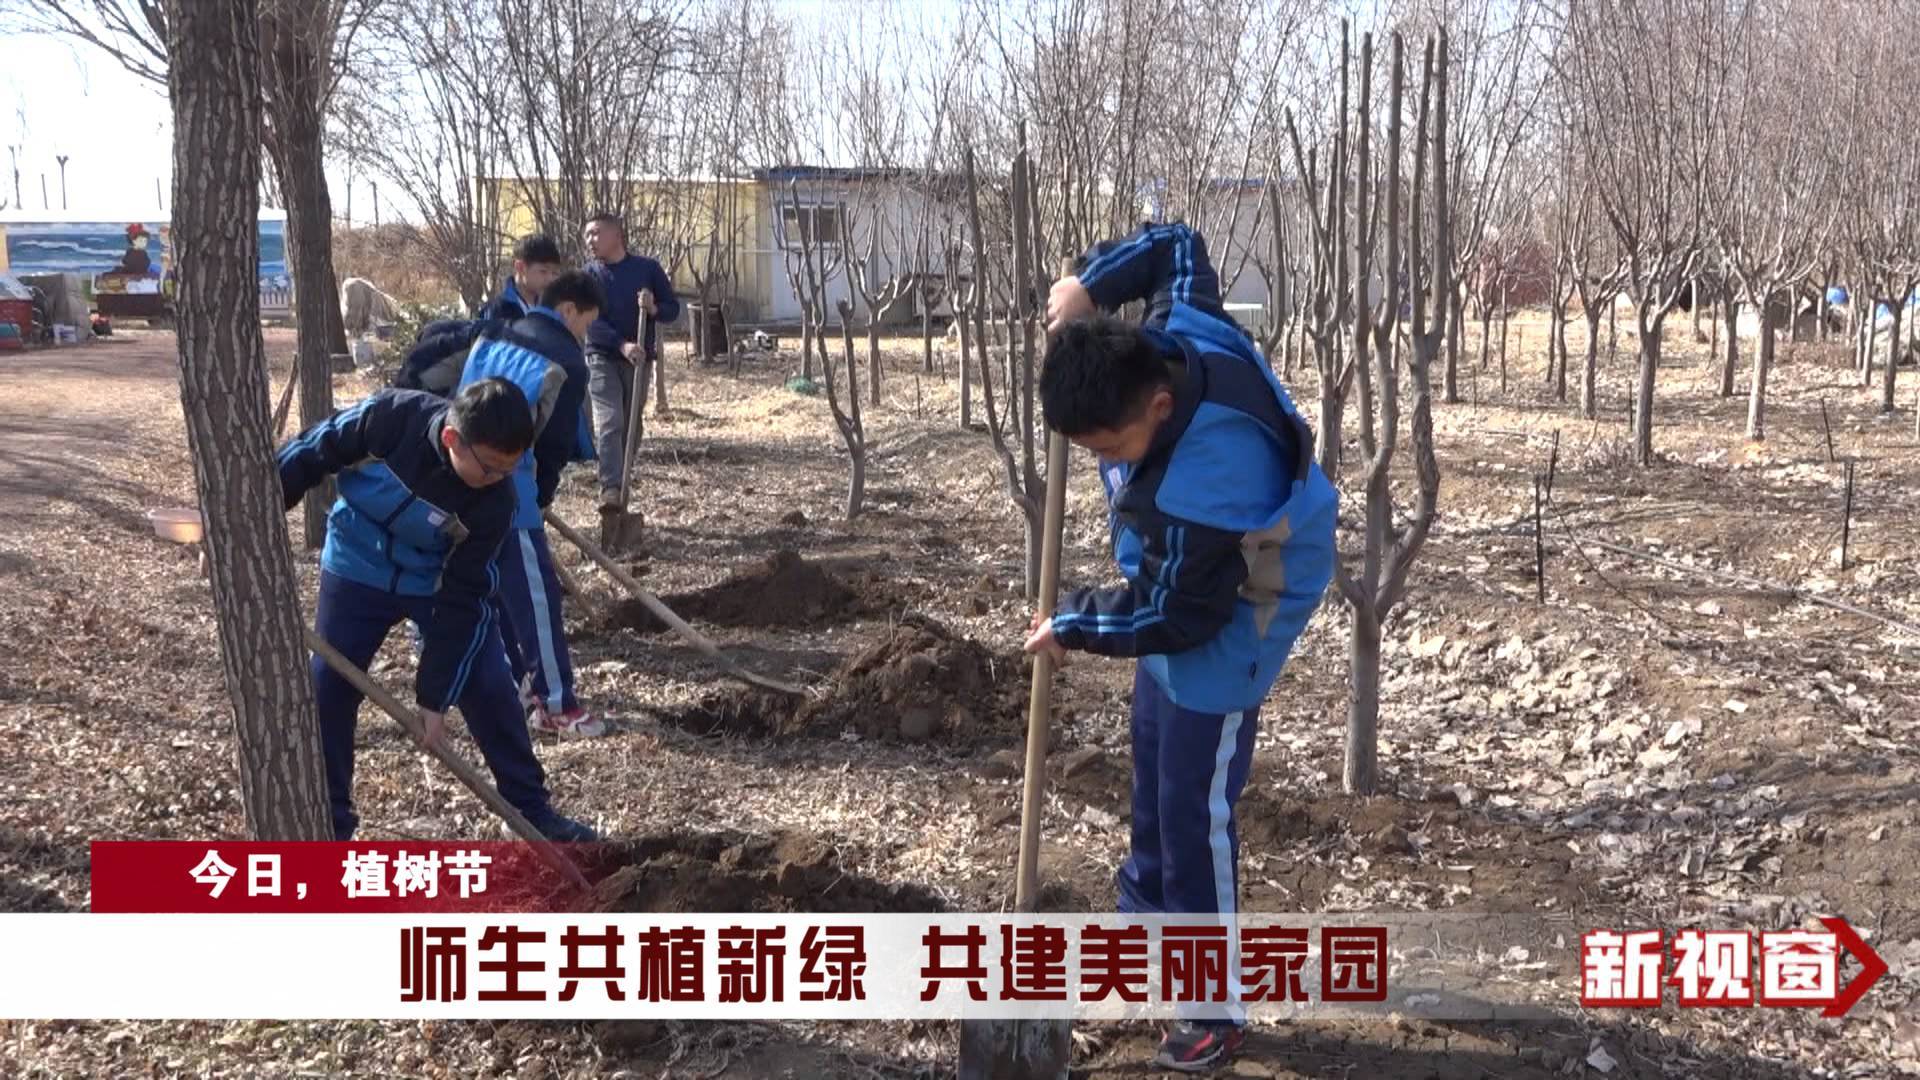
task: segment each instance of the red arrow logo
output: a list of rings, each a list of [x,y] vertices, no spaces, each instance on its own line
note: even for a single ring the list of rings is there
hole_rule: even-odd
[[[1863,970],[1845,987],[1823,1011],[1823,1017],[1838,1017],[1847,1013],[1889,969],[1886,963],[1844,919],[1836,916],[1825,916],[1820,920],[1836,937],[1841,947],[1861,962]]]

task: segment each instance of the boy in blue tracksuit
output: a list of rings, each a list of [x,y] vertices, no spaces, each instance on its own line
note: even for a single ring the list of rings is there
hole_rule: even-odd
[[[1109,502],[1114,551],[1126,585],[1074,590],[1053,611],[1037,615],[1026,648],[1063,658],[1066,649],[1137,658],[1131,721],[1134,762],[1131,850],[1118,875],[1120,911],[1140,914],[1236,912],[1238,851],[1233,809],[1248,774],[1259,708],[1333,575],[1336,493],[1312,458],[1310,433],[1278,380],[1222,306],[1203,238],[1182,224],[1147,226],[1123,241],[1095,246],[1077,273],[1054,284],[1048,302],[1050,342],[1040,383],[1046,424],[1097,455]],[[1244,1038],[1237,1009],[1175,1024],[1161,1045],[1157,1064],[1191,1072],[1227,1061]],[[1136,300],[1148,304],[1144,325],[1136,326],[1104,313]]]
[[[511,530],[498,560],[500,604],[512,633],[508,647],[531,727],[541,732],[566,736],[598,736],[605,728],[577,702],[561,606],[562,592],[544,527],[543,511],[552,503],[564,465],[594,456],[583,414],[589,376],[580,344],[604,305],[597,283],[583,271],[567,271],[550,281],[536,306],[511,324],[494,324],[480,333],[469,351],[461,386],[501,377],[518,386],[532,404],[536,434],[531,453],[522,456],[511,480],[515,503]]]
[[[416,682],[416,704],[424,715],[430,742],[441,738],[446,710],[458,704],[503,796],[546,836],[559,841],[592,841],[593,830],[554,811],[518,705],[491,602],[497,583],[494,559],[511,526],[515,500],[511,487],[498,482],[512,475],[535,433],[527,396],[505,379],[489,379],[463,389],[451,402],[419,391],[384,390],[318,424],[285,444],[276,458],[287,509],[329,475],[337,475],[339,495],[331,511],[322,559],[315,630],[354,665],[366,668],[395,624],[411,620],[424,638]],[[316,656],[312,668],[336,839],[351,839],[357,825],[351,799],[354,731],[362,695]]]
[[[658,359],[658,329],[661,324],[675,322],[682,308],[667,274],[657,261],[629,251],[622,221],[611,214],[597,214],[585,224],[583,239],[591,259],[586,268],[600,285],[607,304],[589,334],[586,348],[599,466],[602,511],[625,510],[620,501],[632,394],[646,395],[647,366]],[[643,310],[649,318],[645,341],[640,341],[638,319]]]
[[[464,361],[476,337],[491,325],[516,322],[536,306],[546,287],[564,271],[564,261],[556,242],[544,234],[532,234],[521,238],[515,246],[512,270],[496,296],[481,307],[474,320],[438,320],[424,326],[395,379],[394,386],[448,395],[459,383]]]

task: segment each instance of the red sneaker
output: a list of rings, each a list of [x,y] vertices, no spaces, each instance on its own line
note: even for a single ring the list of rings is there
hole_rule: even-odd
[[[1229,1063],[1237,1050],[1243,1045],[1246,1035],[1245,1028],[1230,1024],[1205,1024],[1181,1020],[1172,1027],[1162,1041],[1154,1062],[1157,1066],[1183,1072],[1197,1073],[1209,1071]]]
[[[563,738],[590,738],[605,735],[606,729],[604,723],[583,710],[578,708],[557,714],[549,713],[544,706],[536,705],[534,710],[529,713],[529,727],[537,733],[554,735]]]

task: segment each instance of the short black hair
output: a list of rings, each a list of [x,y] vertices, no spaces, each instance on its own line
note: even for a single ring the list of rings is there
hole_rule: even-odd
[[[1172,375],[1152,341],[1138,327],[1113,315],[1098,314],[1068,322],[1050,342],[1039,380],[1044,419],[1049,428],[1071,438],[1100,430],[1116,430],[1137,418],[1156,389],[1172,386]]]
[[[505,378],[494,377],[475,381],[459,392],[450,405],[447,423],[470,444],[480,446],[505,454],[519,454],[528,449],[534,441],[535,433],[532,408],[521,389]]]
[[[618,229],[624,239],[626,232],[626,227],[621,217],[610,212],[602,211],[593,214],[587,220],[586,225],[599,224],[608,224]]]
[[[549,236],[543,233],[536,233],[522,237],[516,244],[514,251],[515,260],[531,265],[546,265],[559,264],[564,261],[558,244]]]
[[[571,269],[561,273],[548,285],[539,298],[540,306],[556,310],[561,302],[570,302],[583,311],[600,311],[605,309],[604,295],[597,281],[583,270]]]

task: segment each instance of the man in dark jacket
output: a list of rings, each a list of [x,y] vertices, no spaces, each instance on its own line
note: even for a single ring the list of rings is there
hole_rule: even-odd
[[[572,842],[596,839],[593,830],[554,811],[513,687],[491,600],[497,584],[495,557],[511,526],[515,502],[512,487],[498,483],[512,475],[535,433],[527,396],[505,379],[489,379],[466,388],[450,402],[418,391],[383,390],[291,439],[276,455],[286,508],[290,509],[329,475],[337,475],[338,490],[322,555],[315,628],[323,639],[364,670],[395,624],[411,620],[424,638],[414,694],[432,742],[443,737],[445,712],[457,702],[503,796],[549,839]],[[358,823],[351,801],[355,729],[361,693],[316,656],[312,669],[336,839],[351,839]]]
[[[658,327],[677,320],[681,306],[666,272],[656,260],[629,252],[622,222],[612,214],[597,214],[586,223],[583,240],[592,259],[586,269],[598,281],[607,303],[589,334],[586,350],[598,454],[602,509],[625,509],[620,502],[632,393],[645,395],[649,365],[658,359]],[[639,340],[639,318],[643,311],[649,316],[645,341]]]
[[[1224,309],[1203,238],[1182,224],[1147,226],[1124,240],[1095,247],[1076,274],[1054,283],[1047,302],[1050,340],[1040,387],[1047,426],[1097,454],[1110,508],[1114,556],[1126,583],[1117,587],[1075,589],[1051,612],[1037,612],[1026,650],[1062,657],[1066,649],[1136,659],[1131,725],[1134,766],[1130,854],[1118,873],[1120,911],[1141,914],[1236,914],[1238,853],[1234,808],[1248,775],[1260,707],[1333,576],[1337,494],[1312,457],[1312,438],[1285,389]],[[1225,1063],[1243,1041],[1243,1013],[1237,999],[1184,1014],[1161,1043],[1157,1065],[1199,1072]],[[1136,326],[1104,313],[1145,300],[1146,325]]]
[[[481,307],[473,320],[435,320],[422,328],[414,347],[409,352],[393,385],[406,389],[421,389],[445,396],[460,382],[462,366],[475,339],[492,325],[515,322],[537,305],[546,288],[564,269],[564,262],[557,244],[545,234],[532,234],[521,238],[515,247],[512,271],[495,297]]]
[[[512,530],[499,557],[500,601],[511,634],[508,648],[531,728],[563,736],[598,736],[605,727],[581,708],[577,700],[561,605],[562,591],[544,528],[543,512],[552,502],[565,464],[594,457],[587,433],[584,406],[589,376],[580,345],[603,305],[599,287],[584,271],[568,271],[551,280],[537,306],[515,322],[482,332],[472,347],[462,377],[464,387],[491,378],[503,378],[519,387],[532,404],[536,431],[532,452],[522,456],[512,480],[515,502]]]

